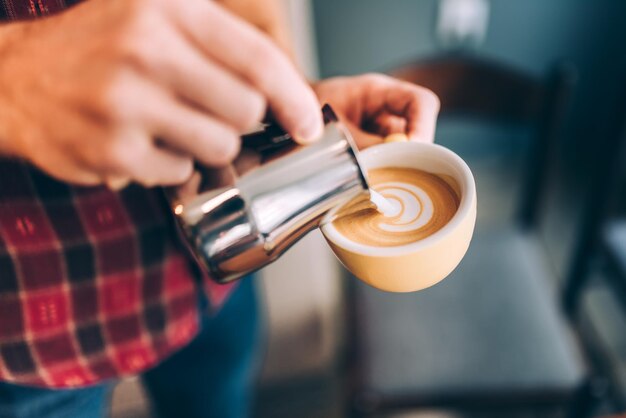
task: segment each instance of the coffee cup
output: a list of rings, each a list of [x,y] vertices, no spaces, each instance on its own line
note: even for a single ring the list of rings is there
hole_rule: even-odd
[[[354,275],[368,284],[381,290],[393,292],[407,292],[420,290],[436,284],[450,274],[460,262],[468,249],[474,229],[476,214],[476,189],[472,173],[466,163],[457,155],[444,147],[434,144],[414,142],[391,142],[371,147],[360,153],[359,159],[362,167],[368,172],[380,171],[379,169],[414,169],[434,175],[449,186],[457,196],[455,210],[447,221],[431,234],[409,243],[377,245],[371,242],[363,242],[347,237],[345,231],[341,232],[336,221],[325,222],[321,229],[332,250],[344,266]],[[341,207],[328,214],[328,219],[336,219]],[[432,214],[432,206],[429,202],[429,216],[435,216],[437,209]],[[417,191],[423,195],[425,191]]]

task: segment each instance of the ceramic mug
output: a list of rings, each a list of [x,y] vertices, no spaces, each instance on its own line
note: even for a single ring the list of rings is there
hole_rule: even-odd
[[[367,170],[379,168],[413,168],[423,170],[450,179],[449,183],[460,197],[459,207],[449,222],[442,228],[424,239],[404,245],[391,247],[375,247],[351,241],[339,233],[332,223],[326,223],[322,228],[322,232],[337,257],[348,270],[361,280],[381,290],[393,292],[407,292],[420,290],[436,284],[450,274],[460,262],[468,249],[473,233],[476,217],[476,190],[473,176],[467,164],[456,154],[440,145],[416,142],[395,142],[374,146],[360,153],[360,164]]]

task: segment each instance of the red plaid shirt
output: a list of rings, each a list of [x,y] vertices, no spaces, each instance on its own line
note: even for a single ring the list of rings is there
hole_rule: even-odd
[[[0,159],[0,380],[24,384],[51,387],[74,387],[96,383],[102,380],[137,373],[149,368],[193,338],[198,329],[197,287],[205,287],[213,306],[220,305],[230,288],[218,285],[200,276],[178,241],[166,203],[158,191],[131,186],[118,194],[100,186],[96,188],[73,187],[54,180],[28,164],[17,160]],[[32,18],[62,10],[77,0],[0,0],[0,20]]]

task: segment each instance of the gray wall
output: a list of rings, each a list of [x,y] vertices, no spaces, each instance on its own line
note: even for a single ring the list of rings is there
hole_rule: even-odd
[[[626,2],[615,0],[491,0],[490,5],[490,22],[485,41],[479,50],[535,71],[540,71],[556,59],[565,57],[573,61],[586,71],[592,61],[597,59],[609,64],[607,53],[616,48],[624,49],[626,12]],[[434,0],[314,0],[321,70],[322,75],[348,74],[382,69],[405,60],[436,51],[437,47],[434,28],[438,2]]]
[[[609,104],[620,74],[624,73],[624,60],[626,49],[626,2],[617,0],[491,0],[490,5],[490,19],[486,39],[477,49],[481,53],[498,58],[538,74],[545,71],[557,60],[566,59],[574,63],[579,72],[579,82],[572,103],[572,111],[565,130],[565,135],[569,143],[582,151],[597,134],[599,120]],[[435,36],[436,0],[313,0],[319,52],[320,74],[324,77],[341,74],[352,74],[370,71],[382,71],[418,57],[436,53],[439,48]],[[572,156],[575,152],[564,150],[565,154]]]

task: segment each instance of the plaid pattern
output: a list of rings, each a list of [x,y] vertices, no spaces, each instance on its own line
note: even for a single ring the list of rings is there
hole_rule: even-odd
[[[214,307],[221,304],[231,288],[217,285],[199,275],[177,239],[169,211],[160,192],[132,186],[116,194],[103,187],[75,187],[56,181],[30,165],[18,160],[0,159],[0,380],[47,387],[77,387],[124,375],[135,374],[150,367],[192,339],[198,331],[197,286],[204,286]],[[61,10],[71,2],[65,0],[0,0],[0,19],[20,19],[34,17]]]

